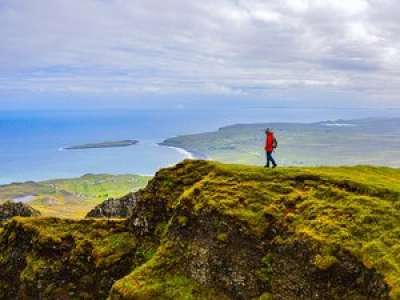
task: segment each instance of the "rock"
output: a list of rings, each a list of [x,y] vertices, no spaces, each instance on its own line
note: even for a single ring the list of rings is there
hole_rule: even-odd
[[[36,216],[40,216],[40,212],[34,209],[30,206],[26,204],[22,203],[16,203],[9,201],[8,201],[1,205],[0,206],[0,222],[11,218],[15,216],[31,217]]]
[[[137,195],[132,193],[121,198],[117,199],[110,198],[94,208],[85,216],[88,218],[125,218],[130,216],[135,205],[137,201]]]

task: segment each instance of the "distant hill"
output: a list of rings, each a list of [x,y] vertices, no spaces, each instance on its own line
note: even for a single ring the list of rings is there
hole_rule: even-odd
[[[188,160],[173,167],[160,170],[144,189],[122,198],[132,200],[130,215],[126,220],[63,220],[52,218],[17,218],[7,223],[0,232],[0,299],[105,299],[116,300],[143,299],[254,300],[277,299],[283,300],[304,299],[342,299],[375,300],[400,299],[400,258],[399,253],[400,233],[400,170],[382,167],[351,167],[281,168],[273,170],[245,165],[228,165],[215,162]]]
[[[272,128],[277,136],[279,146],[275,154],[280,164],[289,165],[348,165],[367,164],[400,167],[400,118],[390,119],[339,120],[313,123],[276,123],[240,124],[224,127],[214,132],[180,136],[165,140],[161,145],[180,147],[195,154],[198,158],[205,157],[224,162],[244,163],[261,165],[265,163],[265,155],[263,150],[264,142],[264,128]]]
[[[21,202],[27,203],[37,210],[41,212],[43,216],[49,216],[73,218],[83,218],[87,212],[100,203],[109,198],[122,196],[145,186],[150,177],[146,176],[132,175],[112,175],[102,174],[96,175],[92,174],[88,174],[78,178],[53,180],[37,182],[32,181],[20,183],[14,183],[0,186],[0,204],[7,201]]]

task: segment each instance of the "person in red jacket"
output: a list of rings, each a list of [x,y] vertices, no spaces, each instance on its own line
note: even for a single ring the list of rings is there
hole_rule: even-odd
[[[277,146],[277,141],[272,130],[268,128],[265,132],[266,136],[265,145],[266,159],[266,163],[265,167],[269,168],[270,164],[271,161],[272,165],[272,168],[278,167],[273,157],[272,158],[272,154],[274,150]]]

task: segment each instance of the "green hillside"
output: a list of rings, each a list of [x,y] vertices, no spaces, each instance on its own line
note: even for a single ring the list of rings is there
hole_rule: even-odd
[[[145,186],[150,177],[146,176],[132,175],[114,175],[100,174],[98,175],[88,174],[78,178],[49,180],[50,181],[32,182],[16,183],[0,186],[0,203],[7,201],[23,200],[27,202],[34,208],[38,210],[45,216],[76,218],[80,218],[84,217],[86,213],[96,205],[111,197],[120,197],[130,192],[135,191]]]
[[[0,269],[5,270],[0,276],[0,292],[9,297],[18,294],[35,298],[58,299],[64,295],[74,295],[78,299],[258,299],[366,299],[400,299],[400,169],[361,166],[349,167],[282,168],[273,170],[250,166],[188,160],[173,167],[160,170],[144,190],[135,193],[135,207],[129,219],[116,223],[96,220],[76,221],[36,218],[17,218],[6,225],[0,236]],[[21,250],[11,256],[17,244]],[[57,276],[62,270],[66,270],[62,279]],[[82,275],[90,288],[82,285]],[[17,264],[24,259],[27,265]],[[57,262],[64,258],[64,266]],[[94,279],[92,274],[102,274]]]
[[[281,165],[315,166],[326,165],[355,165],[362,164],[400,167],[400,118],[395,119],[380,119],[342,120],[313,123],[277,123],[239,124],[221,128],[217,131],[198,134],[179,136],[165,140],[162,144],[169,146],[180,147],[192,152],[199,158],[205,157],[223,162],[252,164],[261,165],[265,163],[265,154],[263,149],[265,136],[264,132],[265,128],[272,128],[277,136],[279,146],[275,154]]]

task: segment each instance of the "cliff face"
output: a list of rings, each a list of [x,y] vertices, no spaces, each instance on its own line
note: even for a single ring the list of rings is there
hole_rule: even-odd
[[[200,161],[186,161],[171,168],[160,170],[146,188],[128,197],[132,199],[129,218],[125,221],[86,220],[77,222],[52,219],[15,219],[7,224],[0,236],[0,269],[0,289],[3,299],[30,297],[36,299],[199,299],[399,299],[400,280],[398,247],[400,171],[391,169],[358,167],[352,168],[281,169],[272,171],[261,168],[229,165]]]

